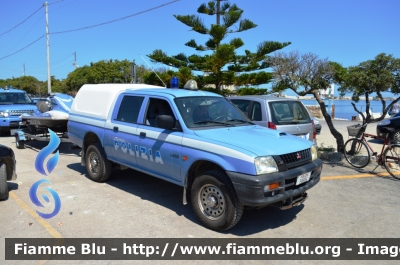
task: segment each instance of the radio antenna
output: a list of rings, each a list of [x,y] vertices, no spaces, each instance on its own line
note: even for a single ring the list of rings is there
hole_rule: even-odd
[[[144,58],[141,54],[139,54],[141,57],[151,69],[163,84],[164,84],[165,88],[167,88],[167,86],[163,81],[154,70],[150,65]]]

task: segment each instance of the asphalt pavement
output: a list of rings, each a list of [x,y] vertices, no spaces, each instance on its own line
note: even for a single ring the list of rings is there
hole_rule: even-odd
[[[76,264],[78,261],[40,261],[4,260],[6,250],[5,245],[5,238],[173,238],[226,238],[234,239],[243,238],[400,238],[400,230],[398,223],[400,216],[400,205],[398,204],[400,181],[384,175],[386,170],[379,168],[372,174],[373,164],[358,170],[352,167],[345,161],[325,161],[320,182],[307,192],[309,196],[304,204],[284,211],[271,207],[267,207],[257,210],[246,210],[240,222],[230,230],[221,233],[206,229],[196,218],[191,206],[182,204],[182,188],[170,183],[133,170],[115,170],[112,177],[106,183],[95,183],[88,178],[85,167],[80,164],[79,150],[70,150],[70,143],[60,143],[60,158],[55,170],[47,176],[42,175],[35,171],[34,164],[37,153],[46,146],[47,142],[33,142],[26,144],[26,149],[16,149],[14,136],[2,137],[0,140],[0,144],[10,146],[14,150],[17,160],[17,181],[9,182],[10,198],[0,202],[0,264]],[[57,192],[61,202],[61,211],[50,219],[42,219],[36,212],[53,211],[52,200],[41,208],[33,204],[30,195],[30,189],[37,180],[46,178],[52,183],[45,185]],[[274,260],[267,264],[375,264],[375,261],[329,261],[325,260],[291,261],[282,261]],[[325,122],[321,120],[322,128],[321,134],[317,136],[318,144],[334,145],[335,141],[328,129]],[[143,264],[143,261],[86,260],[78,264]],[[347,140],[347,126],[357,122],[334,121],[335,126]],[[202,264],[202,261],[176,261],[154,260],[153,264]],[[233,261],[218,261],[219,264],[265,264],[266,260],[252,261],[237,260]],[[367,131],[374,134],[375,126],[371,124]],[[36,194],[45,194],[44,186]],[[398,260],[388,261],[384,263],[397,264]]]

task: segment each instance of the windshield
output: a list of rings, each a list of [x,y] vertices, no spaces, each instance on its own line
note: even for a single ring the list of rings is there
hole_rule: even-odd
[[[7,92],[3,92],[5,93],[0,93],[0,105],[20,104],[31,104],[32,102],[28,95],[25,93],[19,93]]]
[[[184,122],[188,128],[194,128],[214,126],[232,126],[252,124],[250,120],[234,105],[229,101],[221,97],[210,97],[205,96],[201,97],[188,97],[175,99],[176,105],[177,105]]]
[[[300,124],[310,123],[311,121],[307,111],[300,101],[270,101],[269,104],[271,111],[272,122],[276,125]]]

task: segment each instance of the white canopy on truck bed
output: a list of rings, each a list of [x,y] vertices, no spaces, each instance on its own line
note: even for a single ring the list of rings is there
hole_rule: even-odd
[[[117,95],[124,91],[131,90],[151,88],[154,89],[159,89],[157,88],[165,89],[164,87],[142,84],[86,84],[81,87],[76,96],[73,103],[70,114],[84,115],[85,116],[89,115],[94,118],[106,119],[108,114],[115,99]]]

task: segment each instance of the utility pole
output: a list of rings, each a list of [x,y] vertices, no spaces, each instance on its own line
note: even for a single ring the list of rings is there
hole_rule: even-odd
[[[135,60],[133,60],[132,65],[132,77],[133,77],[132,81],[135,85],[137,83],[137,79],[136,68]]]
[[[48,94],[52,93],[51,92],[51,83],[50,66],[50,50],[49,37],[49,33],[48,16],[48,3],[44,1],[46,20],[46,37],[47,55],[47,67],[48,85]]]
[[[74,60],[73,64],[76,70],[78,67],[76,61],[76,52],[74,52]]]
[[[217,5],[216,20],[217,18],[216,23],[218,25],[220,25],[220,1],[222,0],[217,0]]]

